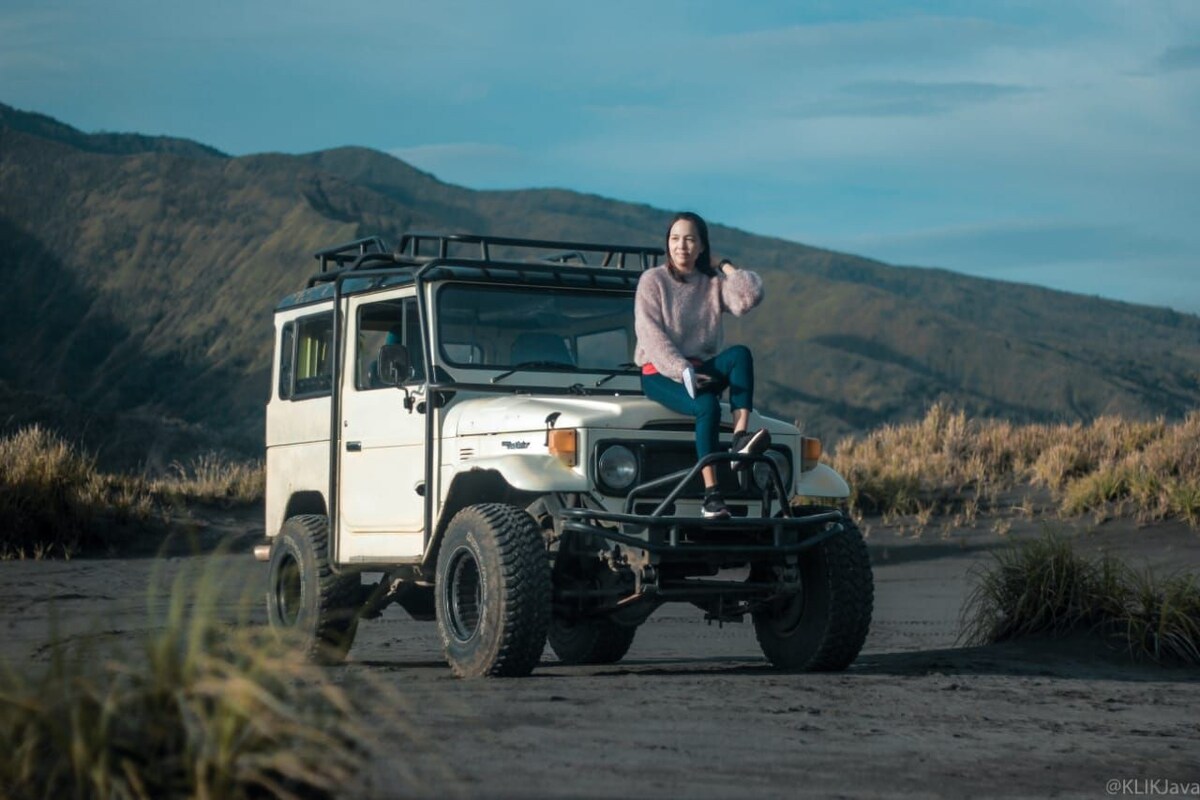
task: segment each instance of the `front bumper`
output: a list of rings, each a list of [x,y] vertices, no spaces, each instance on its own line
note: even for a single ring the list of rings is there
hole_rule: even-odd
[[[687,558],[712,556],[757,558],[792,555],[814,547],[842,530],[843,513],[834,509],[798,516],[790,506],[776,465],[767,456],[712,453],[692,467],[635,487],[627,495],[624,513],[582,508],[561,509],[563,534],[595,538],[656,554]],[[763,461],[769,466],[772,479],[763,496],[763,516],[714,519],[665,515],[665,510],[673,506],[687,485],[704,466],[739,462],[749,465]],[[636,498],[668,486],[672,487],[652,514],[630,514]],[[777,502],[779,510],[772,515],[772,509]]]

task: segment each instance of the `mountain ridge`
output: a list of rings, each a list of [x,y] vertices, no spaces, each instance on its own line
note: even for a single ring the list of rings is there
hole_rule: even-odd
[[[143,152],[171,152],[186,155],[228,158],[228,155],[214,148],[188,139],[166,136],[155,136],[133,133],[86,133],[46,115],[36,112],[19,110],[0,102],[0,127],[7,127],[92,152],[116,155],[127,155]]]

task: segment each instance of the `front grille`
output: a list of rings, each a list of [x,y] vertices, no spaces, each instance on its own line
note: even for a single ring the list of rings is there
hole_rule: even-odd
[[[688,469],[697,462],[694,446],[690,444],[683,446],[673,443],[666,443],[641,447],[640,462],[642,466],[642,472],[640,478],[642,482],[649,481],[680,470]]]

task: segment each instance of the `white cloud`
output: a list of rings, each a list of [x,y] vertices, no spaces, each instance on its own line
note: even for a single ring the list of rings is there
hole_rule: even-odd
[[[877,80],[851,83],[841,87],[838,93],[824,102],[808,104],[798,109],[797,116],[810,118],[843,116],[880,117],[941,115],[963,107],[992,102],[1030,91],[1030,88],[977,81],[932,82],[891,80]]]
[[[839,70],[898,64],[906,68],[953,59],[966,58],[986,48],[1000,45],[1020,36],[1020,30],[1014,26],[979,18],[912,15],[899,18],[791,26],[786,28],[722,37],[717,45],[732,57],[746,60],[752,64],[806,70],[830,68]]]

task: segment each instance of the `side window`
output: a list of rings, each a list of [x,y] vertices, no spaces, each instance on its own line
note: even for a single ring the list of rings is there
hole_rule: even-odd
[[[378,359],[381,347],[392,344],[402,344],[408,349],[411,368],[404,381],[408,383],[424,379],[424,350],[422,346],[420,325],[416,299],[409,298],[402,300],[392,300],[364,305],[359,308],[356,336],[356,362],[355,385],[358,390],[371,390],[385,387],[378,370]]]
[[[282,327],[280,342],[280,360],[278,390],[279,399],[289,399],[292,395],[292,381],[294,358],[294,323],[288,322]]]
[[[300,399],[328,395],[332,385],[332,312],[297,319],[293,399]]]

